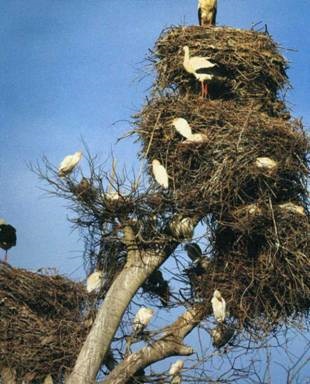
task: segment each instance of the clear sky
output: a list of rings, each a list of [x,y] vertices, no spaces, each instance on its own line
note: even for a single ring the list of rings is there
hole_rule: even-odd
[[[104,161],[113,149],[120,163],[137,165],[135,145],[127,142],[114,147],[116,139],[130,128],[128,120],[132,114],[140,109],[146,96],[149,80],[142,82],[137,81],[142,75],[143,59],[148,49],[153,47],[156,39],[163,28],[173,24],[197,24],[196,0],[65,0],[0,0],[1,9],[0,16],[0,145],[0,215],[17,228],[18,245],[10,251],[12,265],[29,268],[38,268],[44,266],[55,266],[62,272],[70,274],[81,265],[81,255],[83,244],[78,242],[78,235],[72,232],[66,218],[68,212],[64,207],[64,202],[43,196],[37,177],[27,168],[27,163],[36,161],[45,154],[56,166],[64,156],[81,148],[81,136],[85,139],[93,153],[98,153]],[[218,23],[247,29],[257,22],[266,23],[270,32],[281,45],[298,51],[284,51],[285,56],[291,61],[289,74],[294,90],[287,96],[295,115],[304,117],[305,124],[310,123],[309,100],[307,94],[310,82],[309,22],[310,0],[218,0]],[[82,276],[84,271],[81,267],[73,276]]]
[[[162,29],[170,25],[187,24],[197,24],[197,0],[0,0],[0,171],[0,215],[17,228],[18,245],[9,251],[10,261],[13,266],[35,269],[42,267],[56,267],[61,272],[77,278],[84,277],[82,258],[83,244],[76,233],[72,232],[67,219],[68,212],[63,201],[46,197],[39,188],[43,186],[29,169],[27,163],[34,163],[45,154],[53,164],[58,165],[64,156],[82,148],[81,137],[86,141],[92,153],[98,153],[103,161],[107,158],[113,149],[120,164],[137,167],[136,146],[131,142],[122,142],[115,147],[116,139],[130,128],[129,117],[139,110],[144,102],[150,79],[140,82],[136,80],[142,77],[143,61],[148,49],[152,48]],[[289,104],[295,116],[302,116],[307,127],[310,123],[309,93],[310,77],[310,26],[309,22],[310,0],[218,0],[218,24],[242,28],[249,28],[259,22],[268,25],[268,30],[281,45],[291,49],[283,52],[290,62],[289,77],[294,88],[288,95]]]

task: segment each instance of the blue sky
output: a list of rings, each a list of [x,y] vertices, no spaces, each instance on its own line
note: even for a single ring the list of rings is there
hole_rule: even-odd
[[[75,278],[84,278],[82,262],[83,244],[67,222],[68,212],[63,201],[46,197],[39,188],[43,186],[26,165],[30,162],[34,163],[44,155],[57,166],[65,155],[82,148],[81,137],[86,141],[92,153],[98,153],[103,161],[107,158],[113,148],[120,165],[138,167],[136,156],[137,147],[130,141],[115,145],[116,139],[130,129],[129,117],[142,107],[150,80],[139,82],[143,65],[142,61],[148,49],[152,48],[161,30],[169,25],[186,24],[197,24],[196,0],[0,0],[0,89],[0,215],[17,228],[18,244],[9,251],[11,265],[35,270],[41,267],[56,267],[59,271]],[[268,30],[281,45],[293,50],[283,52],[290,62],[289,77],[294,88],[288,95],[289,104],[295,116],[303,116],[306,127],[310,124],[309,96],[310,74],[310,25],[308,19],[310,8],[310,0],[218,0],[218,24],[241,28],[249,28],[258,21],[268,25]]]
[[[136,80],[141,77],[142,61],[149,48],[153,47],[156,39],[163,28],[173,24],[197,24],[196,0],[97,0],[1,0],[0,27],[0,85],[1,89],[0,104],[0,179],[0,215],[17,228],[18,245],[10,251],[12,265],[29,268],[38,268],[44,266],[55,266],[62,272],[78,277],[83,276],[83,271],[81,263],[82,245],[66,220],[67,212],[62,201],[44,197],[36,176],[29,171],[27,163],[34,162],[45,154],[56,166],[65,155],[81,148],[81,136],[85,139],[93,153],[98,153],[104,161],[113,149],[120,163],[137,165],[136,148],[131,142],[122,143],[114,147],[116,139],[130,128],[128,120],[132,114],[140,109],[147,93],[148,79],[142,83]],[[219,0],[218,13],[218,23],[242,28],[250,28],[253,23],[267,23],[269,31],[282,46],[297,50],[283,52],[291,62],[289,74],[294,90],[290,92],[288,99],[295,115],[303,116],[306,126],[310,120],[309,103],[307,95],[310,78],[309,26],[308,19],[310,4],[308,0],[298,0],[298,7],[295,0]]]

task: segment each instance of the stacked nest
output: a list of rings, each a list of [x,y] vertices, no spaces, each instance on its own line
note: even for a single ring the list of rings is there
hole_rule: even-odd
[[[59,378],[68,369],[72,368],[82,344],[87,334],[87,330],[82,321],[82,313],[86,304],[87,294],[83,286],[60,276],[48,276],[30,272],[22,269],[15,269],[1,262],[0,269],[0,305],[1,309],[0,324],[0,368],[6,368],[16,369],[19,380],[42,380],[47,374],[51,374],[54,378]]]
[[[287,62],[279,52],[277,46],[268,34],[225,27],[205,27],[194,26],[190,27],[172,27],[162,33],[149,59],[155,66],[157,73],[154,89],[161,91],[167,89],[177,89],[183,94],[188,92],[193,93],[197,92],[197,83],[191,75],[187,74],[183,68],[184,46],[189,46],[191,56],[209,57],[211,62],[216,63],[221,73],[216,80],[209,84],[209,91],[212,98],[235,99],[239,101],[254,100],[268,108],[275,102],[278,92],[287,85],[287,78],[286,74]]]
[[[298,200],[305,194],[305,177],[307,173],[307,161],[305,154],[310,145],[299,120],[284,120],[278,117],[272,117],[265,113],[257,111],[252,104],[238,105],[233,101],[213,100],[209,101],[193,96],[185,98],[173,96],[158,98],[148,103],[136,118],[137,132],[142,143],[142,155],[150,161],[156,157],[166,167],[178,199],[186,207],[195,209],[197,214],[209,212],[215,213],[229,210],[235,206],[254,202],[272,191],[276,202],[284,202],[289,199]],[[176,130],[172,124],[172,120],[178,117],[185,118],[189,123],[194,133],[203,133],[206,137],[206,141],[199,143],[184,143],[184,139]],[[267,172],[256,167],[256,160],[261,157],[269,157],[277,163],[277,171]]]
[[[201,265],[196,263],[187,271],[191,288],[191,298],[206,302],[206,315],[210,314],[210,300],[215,289],[219,289],[227,302],[231,317],[249,329],[264,331],[269,330],[275,325],[306,313],[310,307],[309,290],[309,213],[307,203],[307,186],[309,141],[299,120],[291,119],[285,105],[279,98],[279,93],[287,85],[286,60],[279,54],[277,46],[267,34],[226,28],[198,27],[173,27],[164,32],[160,37],[150,58],[157,69],[153,97],[135,118],[136,131],[142,144],[140,155],[151,163],[153,159],[158,159],[165,167],[170,178],[170,187],[161,200],[174,199],[174,205],[183,215],[204,220],[211,226],[210,254]],[[199,97],[199,82],[183,68],[183,48],[187,44],[192,55],[207,57],[217,65],[217,73],[212,81],[208,82],[209,94],[207,100]],[[185,118],[195,133],[201,133],[205,139],[200,142],[188,142],[178,133],[173,125],[173,118]]]

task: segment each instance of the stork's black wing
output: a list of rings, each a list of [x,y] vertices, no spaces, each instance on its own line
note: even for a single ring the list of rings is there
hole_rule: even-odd
[[[6,250],[16,245],[16,230],[12,225],[6,224],[2,224],[4,225],[0,225],[0,247]]]
[[[201,14],[201,9],[199,6],[198,11],[198,15],[199,25],[202,25]]]

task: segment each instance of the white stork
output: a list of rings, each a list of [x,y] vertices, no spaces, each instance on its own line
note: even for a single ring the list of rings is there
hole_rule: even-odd
[[[179,374],[183,368],[184,366],[184,361],[180,359],[173,363],[171,365],[169,371],[169,375],[174,376]]]
[[[86,286],[87,284],[87,292],[90,293],[94,291],[97,292],[101,291],[100,290],[104,285],[106,281],[106,275],[104,271],[95,270],[95,271],[88,276]]]
[[[11,225],[6,223],[4,219],[0,219],[0,248],[5,250],[4,262],[7,263],[8,258],[7,253],[8,250],[12,247],[16,245],[16,229]]]
[[[193,235],[194,227],[194,221],[192,218],[188,217],[183,217],[179,215],[174,218],[173,219],[169,225],[170,230],[174,237],[178,239],[191,239]]]
[[[209,57],[205,57],[195,56],[190,57],[190,52],[188,46],[183,46],[184,53],[183,66],[186,71],[191,74],[195,76],[195,77],[201,84],[201,93],[202,97],[207,96],[208,92],[208,87],[207,82],[205,85],[205,81],[213,79],[214,75],[214,71],[212,69],[218,65],[209,61]]]
[[[155,158],[152,162],[152,171],[156,181],[163,187],[166,188],[168,188],[169,184],[168,178],[168,174],[165,167],[156,159]]]
[[[299,214],[305,216],[305,210],[303,206],[300,206],[290,202],[286,202],[288,203],[279,204],[279,208],[283,210],[285,210],[289,212]]]
[[[199,25],[203,26],[214,25],[216,24],[217,4],[217,0],[198,0],[198,13]]]
[[[58,173],[59,177],[63,177],[69,175],[80,161],[82,157],[82,152],[78,151],[79,152],[75,152],[73,155],[69,155],[64,158],[60,164],[58,169]]]
[[[265,171],[270,175],[274,173],[274,172],[277,168],[277,162],[274,160],[268,157],[258,157],[255,162],[256,167],[264,171]]]
[[[133,321],[133,330],[135,334],[136,335],[141,334],[147,325],[148,325],[152,318],[154,314],[154,310],[152,308],[142,307],[141,307],[136,314]]]
[[[177,131],[178,132],[186,139],[182,144],[196,143],[203,142],[207,140],[207,136],[203,134],[199,133],[192,133],[192,129],[186,119],[182,118],[174,118],[172,122],[173,125]]]
[[[213,296],[211,300],[212,307],[214,316],[217,321],[217,322],[222,323],[224,322],[226,314],[226,303],[219,290],[215,290]]]

